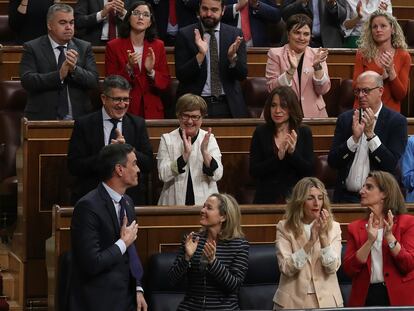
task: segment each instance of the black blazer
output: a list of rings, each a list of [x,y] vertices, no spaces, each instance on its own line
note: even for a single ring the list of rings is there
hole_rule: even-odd
[[[246,49],[244,41],[241,43],[237,53],[238,58],[235,66],[230,69],[230,63],[227,57],[228,48],[235,40],[237,36],[242,36],[241,30],[226,24],[220,23],[219,62],[220,79],[233,117],[238,118],[248,116],[240,84],[240,81],[247,77],[247,60]],[[179,30],[176,40],[175,51],[175,60],[176,76],[179,81],[177,92],[177,98],[186,93],[191,93],[201,95],[204,86],[207,78],[207,62],[205,58],[203,62],[199,67],[196,57],[198,49],[194,41],[194,29],[199,28],[201,36],[203,33],[200,23],[196,23],[185,27]]]
[[[97,13],[103,9],[103,0],[78,0],[75,6],[74,11],[75,22],[76,32],[77,37],[81,38],[84,40],[91,42],[92,45],[104,45],[107,43],[101,40],[103,21],[97,23],[96,17]],[[126,10],[131,2],[128,0],[124,0],[124,6]],[[118,27],[122,22],[122,21],[116,14],[116,22]]]
[[[120,237],[120,226],[113,202],[103,185],[99,184],[97,188],[90,192],[77,203],[74,209],[71,226],[71,237],[73,260],[72,273],[71,277],[69,310],[84,311],[98,310],[102,311],[125,310],[132,310],[136,304],[136,285],[141,283],[133,278],[130,272],[128,252],[122,254],[119,248],[115,243]],[[129,223],[136,219],[132,201],[130,197],[126,196],[128,204],[126,211]]]
[[[20,66],[20,73],[21,83],[28,93],[28,98],[24,113],[27,118],[31,120],[56,120],[59,91],[62,87],[55,55],[49,39],[47,35],[25,43]],[[66,79],[68,90],[73,112],[73,119],[86,114],[92,110],[88,90],[98,88],[98,74],[94,57],[90,43],[79,39],[73,38],[68,44],[68,49],[74,49],[79,53],[76,69],[68,75]]]
[[[370,170],[383,170],[395,174],[398,162],[404,151],[407,141],[407,121],[405,117],[398,113],[391,110],[383,105],[377,120],[374,131],[381,141],[381,145],[373,152],[369,152]],[[343,113],[338,117],[332,145],[328,157],[328,164],[333,168],[338,169],[338,178],[334,196],[334,202],[340,202],[342,197],[342,190],[346,188],[345,182],[352,164],[354,160],[355,154],[348,149],[347,145],[347,141],[352,135],[352,121],[354,110],[350,110]]]
[[[99,181],[97,165],[98,154],[104,146],[104,135],[102,111],[100,110],[74,121],[75,123],[69,145],[67,161],[70,173],[77,179],[72,188],[71,202],[74,204],[84,195],[93,189],[98,185]],[[122,133],[127,143],[133,146],[136,150],[137,162],[141,172],[139,186],[128,189],[127,193],[132,197],[135,204],[141,205],[146,203],[145,196],[146,192],[145,177],[153,168],[153,156],[144,119],[127,113],[124,117],[122,123]]]
[[[297,132],[298,136],[295,150],[293,154],[286,154],[284,160],[279,160],[275,150],[274,135],[274,130],[269,124],[262,124],[257,127],[253,135],[250,148],[250,175],[256,179],[256,191],[254,203],[259,204],[267,204],[284,201],[287,195],[289,195],[294,185],[302,178],[306,176],[312,176],[314,167],[314,159],[312,133],[309,127],[303,125],[299,127]]]

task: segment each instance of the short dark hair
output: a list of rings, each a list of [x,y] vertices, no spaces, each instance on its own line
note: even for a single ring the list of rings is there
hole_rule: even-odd
[[[109,95],[110,91],[114,88],[116,88],[129,91],[131,88],[130,84],[124,77],[117,75],[110,75],[105,78],[103,82],[103,92],[105,95]]]
[[[266,123],[274,127],[275,125],[271,117],[270,108],[272,104],[273,98],[275,95],[279,95],[280,101],[286,103],[289,111],[289,126],[291,130],[297,131],[302,122],[303,117],[303,113],[298,100],[296,93],[290,87],[286,86],[279,86],[272,90],[268,96],[266,100],[263,113]]]
[[[287,19],[286,24],[286,28],[287,32],[290,32],[293,28],[295,29],[299,29],[307,25],[310,29],[312,32],[312,20],[308,15],[302,14],[294,14]]]
[[[224,9],[225,3],[227,1],[223,0],[215,0],[213,1],[221,2],[221,6],[223,10]],[[199,7],[200,9],[203,0],[199,0]]]
[[[120,26],[119,31],[119,37],[124,38],[128,38],[130,35],[131,28],[130,23],[130,18],[133,10],[137,7],[141,5],[143,5],[147,6],[150,12],[150,15],[151,23],[150,27],[146,29],[145,34],[145,39],[149,41],[150,42],[154,40],[157,36],[156,20],[155,19],[154,11],[150,3],[149,3],[145,1],[137,1],[132,3],[128,9],[123,21]]]
[[[98,158],[98,169],[100,180],[104,182],[112,178],[115,167],[118,164],[122,165],[126,165],[127,161],[127,157],[131,152],[135,152],[135,148],[128,144],[109,144],[101,149]]]

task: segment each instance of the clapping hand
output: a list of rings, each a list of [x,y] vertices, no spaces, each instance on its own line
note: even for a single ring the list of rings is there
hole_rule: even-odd
[[[155,54],[152,48],[153,47],[149,47],[148,49],[148,53],[145,59],[145,61],[144,65],[146,69],[147,72],[150,73],[153,71],[155,63]]]
[[[111,139],[111,144],[125,144],[126,142],[126,141],[124,137],[121,133],[119,129],[117,128],[115,129],[116,139]]]
[[[234,42],[229,46],[228,53],[228,58],[229,62],[233,62],[237,54],[237,52],[243,39],[242,37],[238,36],[237,36]]]
[[[186,236],[185,245],[185,258],[188,262],[191,259],[195,252],[197,248],[199,240],[199,236],[195,237],[195,233],[193,232],[192,232]]]
[[[210,264],[214,261],[216,252],[216,243],[213,239],[212,241],[208,241],[206,242],[203,250],[203,254],[207,259],[207,260],[209,263]]]
[[[297,134],[295,130],[291,130],[293,131],[291,133],[286,135],[287,147],[287,151],[289,154],[293,154],[294,153],[297,141]]]
[[[368,240],[372,243],[374,243],[376,241],[380,224],[379,220],[374,220],[374,214],[371,212],[369,216],[368,222],[366,230],[367,230],[368,238]]]
[[[194,29],[195,41],[195,43],[198,48],[199,52],[203,54],[204,55],[207,53],[208,49],[208,44],[201,36],[201,35],[198,28]]]
[[[186,130],[182,129],[182,136],[184,149],[183,154],[183,158],[185,162],[187,162],[189,158],[192,151],[192,149],[191,136],[188,136],[185,131]]]

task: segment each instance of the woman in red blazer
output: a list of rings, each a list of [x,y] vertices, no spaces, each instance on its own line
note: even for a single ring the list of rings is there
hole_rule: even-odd
[[[138,115],[148,119],[164,119],[164,107],[161,99],[160,94],[167,89],[170,83],[170,78],[169,71],[166,59],[166,54],[163,41],[155,38],[156,34],[156,27],[155,20],[152,8],[150,4],[144,1],[138,1],[133,4],[129,8],[120,29],[119,34],[120,38],[115,39],[107,43],[105,59],[106,75],[121,75],[129,81],[132,87],[130,95],[131,99],[129,110],[132,114]]]
[[[344,270],[352,279],[352,288],[348,306],[354,307],[361,306],[414,306],[414,217],[406,214],[404,200],[397,182],[390,173],[379,171],[372,171],[368,176],[363,187],[360,192],[361,198],[361,205],[369,209],[368,218],[352,222],[348,227],[348,238],[343,266]]]

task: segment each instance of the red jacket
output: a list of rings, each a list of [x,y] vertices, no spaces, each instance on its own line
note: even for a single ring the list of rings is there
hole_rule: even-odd
[[[127,50],[134,51],[130,38],[120,38],[109,41],[106,48],[105,61],[106,75],[121,75],[129,81],[132,87],[130,95],[132,99],[128,110],[133,114],[141,116],[147,119],[164,119],[164,107],[160,97],[160,91],[165,91],[168,87],[170,83],[170,78],[168,66],[166,58],[166,54],[163,41],[156,39],[151,42],[144,40],[143,54],[141,66],[141,71],[138,66],[134,66],[134,73],[131,77],[126,69],[128,58]],[[144,65],[148,50],[151,46],[155,54],[155,63],[154,67],[155,73],[155,78],[153,81],[147,74]]]
[[[393,234],[401,246],[401,250],[396,257],[392,255],[385,239],[383,239],[382,249],[383,257],[383,274],[391,306],[403,306],[414,305],[414,217],[409,215],[394,216]],[[349,238],[347,242],[345,256],[343,263],[344,270],[352,279],[352,288],[348,306],[353,307],[364,306],[370,283],[371,263],[371,256],[369,255],[366,263],[361,263],[356,257],[356,253],[361,246],[367,241],[367,234],[366,229],[367,219],[352,222],[348,227]]]

